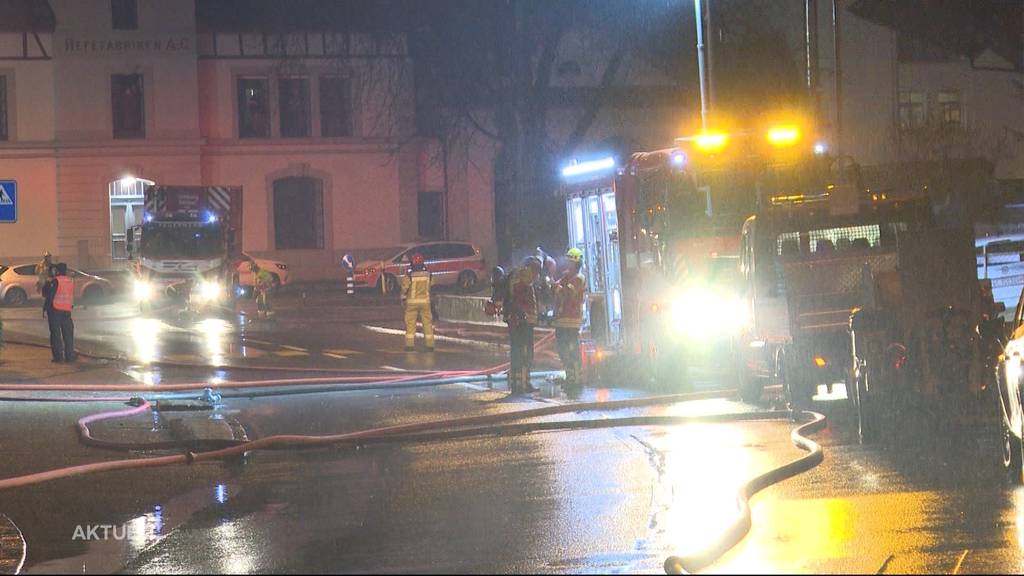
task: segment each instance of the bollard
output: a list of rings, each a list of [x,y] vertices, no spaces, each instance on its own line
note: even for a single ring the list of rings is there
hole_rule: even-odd
[[[350,271],[347,275],[346,284],[346,293],[349,297],[353,297],[355,295],[354,286],[354,276]]]

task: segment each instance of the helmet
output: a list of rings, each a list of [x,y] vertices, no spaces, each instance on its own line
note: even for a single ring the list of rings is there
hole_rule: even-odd
[[[410,260],[411,264],[417,266],[422,266],[424,263],[424,256],[420,253],[415,253],[411,255]]]
[[[522,264],[524,267],[533,266],[537,266],[538,268],[542,267],[542,263],[541,259],[536,256],[531,255],[524,258]]]
[[[51,253],[47,250],[48,251],[44,251],[43,256],[44,258],[48,258],[52,257]]]
[[[583,251],[578,248],[573,247],[568,250],[566,254],[567,258],[572,261],[577,263],[581,262],[584,256]]]

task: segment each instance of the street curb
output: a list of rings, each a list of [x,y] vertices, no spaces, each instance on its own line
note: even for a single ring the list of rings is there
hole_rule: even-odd
[[[0,512],[0,574],[18,574],[22,569],[26,556],[26,543],[22,534],[16,525],[5,515]]]

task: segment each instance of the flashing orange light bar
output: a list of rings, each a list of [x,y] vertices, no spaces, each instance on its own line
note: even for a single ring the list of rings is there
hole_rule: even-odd
[[[727,146],[729,138],[727,134],[723,132],[704,132],[694,137],[693,140],[698,150],[707,153],[714,153],[719,152]]]
[[[791,146],[798,142],[801,135],[798,127],[791,125],[780,126],[772,127],[767,134],[767,139],[770,144],[777,147],[786,147]]]

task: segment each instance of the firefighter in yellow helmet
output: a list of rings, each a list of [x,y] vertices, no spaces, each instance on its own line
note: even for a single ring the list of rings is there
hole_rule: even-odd
[[[411,266],[408,271],[401,279],[401,295],[405,308],[405,351],[414,351],[417,319],[422,321],[426,347],[428,351],[434,351],[434,340],[431,304],[431,274],[427,269],[422,254],[416,253],[410,257]]]
[[[567,253],[568,265],[567,269],[554,286],[555,316],[553,323],[556,333],[557,349],[566,373],[564,386],[566,393],[572,396],[579,394],[582,385],[580,378],[580,363],[581,365],[579,334],[582,325],[584,300],[586,295],[586,279],[582,273],[583,253],[579,248],[571,248]]]

